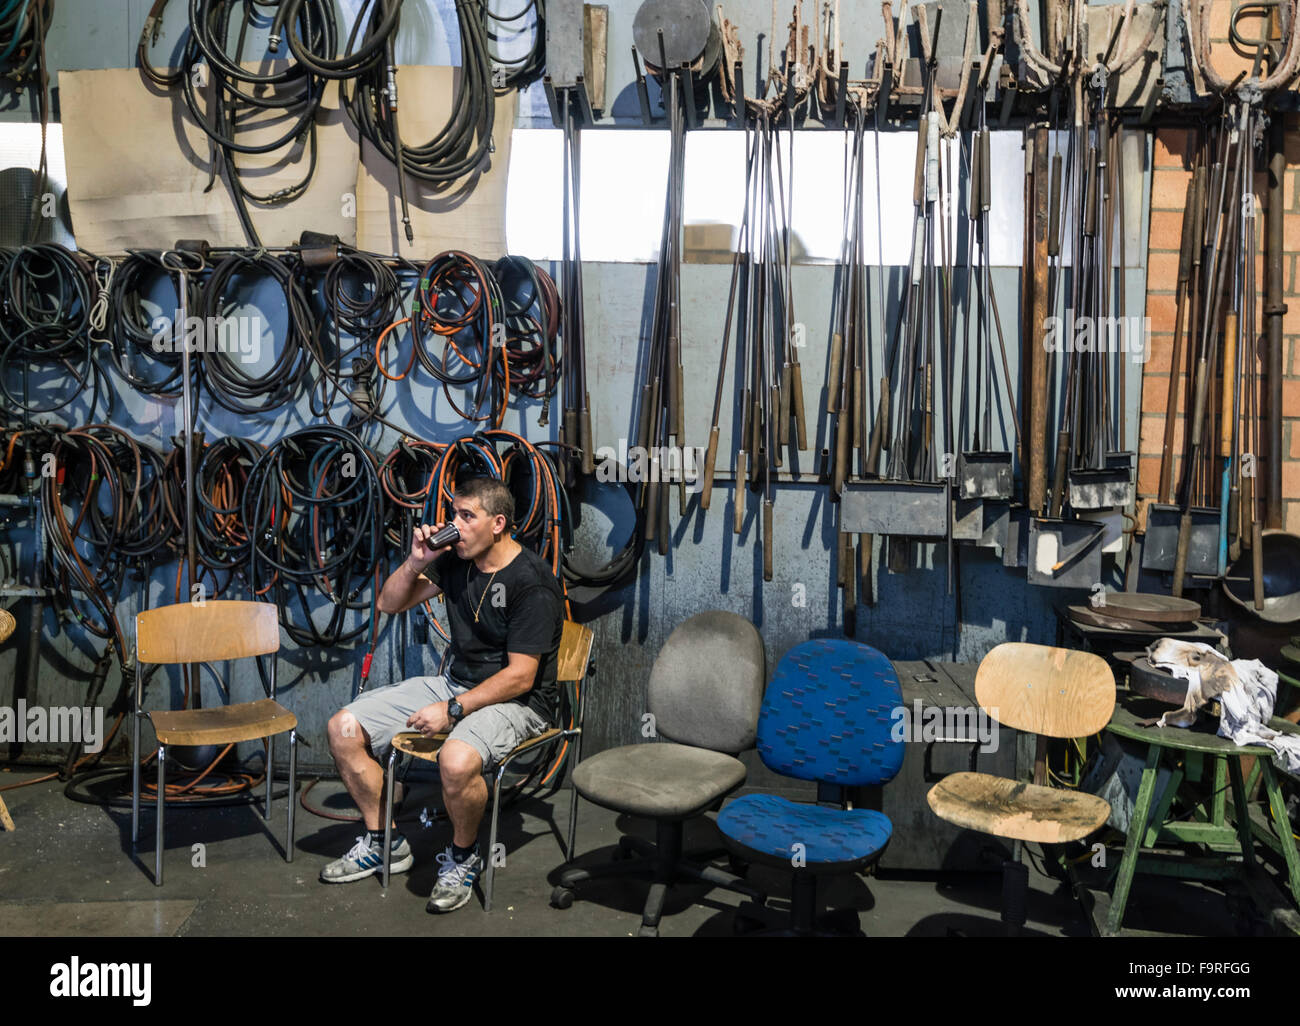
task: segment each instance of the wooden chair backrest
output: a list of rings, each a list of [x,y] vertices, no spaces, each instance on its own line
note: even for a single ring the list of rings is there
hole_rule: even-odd
[[[1105,661],[1095,654],[1027,643],[1004,643],[991,650],[978,667],[976,678],[976,696],[980,706],[998,722],[1014,729],[1055,738],[1079,738],[1098,733],[1110,720],[1114,710],[1116,690],[1113,674]]]
[[[566,620],[563,625],[563,633],[557,656],[557,683],[580,681],[586,677],[594,635],[591,628]]]
[[[139,613],[136,618],[137,659],[141,663],[197,663],[221,661],[274,653],[281,647],[276,605],[253,601],[209,600],[202,604],[187,602],[164,606]]]

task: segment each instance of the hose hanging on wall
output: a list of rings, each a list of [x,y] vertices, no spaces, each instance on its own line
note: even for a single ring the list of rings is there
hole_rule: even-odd
[[[402,434],[405,429],[379,415],[390,376],[376,374],[376,341],[399,313],[403,291],[398,270],[415,272],[415,267],[401,260],[396,268],[376,255],[344,248],[331,262],[315,292],[324,300],[327,329],[306,334],[311,355],[322,374],[318,389],[309,394],[312,415],[329,421],[331,405],[340,398],[348,401],[350,411],[344,426],[355,433],[371,422],[381,423]],[[327,352],[322,340],[327,330],[334,343]],[[305,278],[311,269],[305,260],[299,275]],[[355,340],[345,346],[344,334]]]
[[[232,353],[232,339],[228,330],[216,338],[208,339],[199,361],[203,380],[217,404],[237,414],[254,415],[272,410],[297,399],[306,373],[308,341],[314,322],[307,296],[293,269],[281,260],[262,251],[252,252],[241,251],[232,253],[216,265],[202,291],[196,313],[210,334],[214,325],[235,326],[239,352]],[[261,319],[228,318],[227,292],[236,278],[251,275],[267,276],[279,284],[287,306],[286,329],[273,365],[264,373],[256,376],[243,368],[248,353],[243,350],[260,348],[261,337],[252,340],[253,325]]]
[[[462,61],[448,119],[438,133],[422,145],[412,146],[402,140],[398,120],[397,74],[389,37],[389,61],[385,64],[374,63],[354,79],[352,93],[342,88],[340,100],[361,135],[397,167],[402,216],[408,243],[414,240],[405,180],[407,175],[436,189],[445,188],[467,175],[482,169],[492,146],[492,132],[495,121],[495,99],[490,55],[482,0],[460,0],[456,4]],[[379,17],[379,8],[372,8],[372,19]]]
[[[251,553],[251,536],[243,516],[243,504],[252,468],[265,453],[266,447],[252,440],[231,436],[216,439],[205,447],[195,467],[196,531],[200,563],[210,568],[242,573],[246,572]],[[178,458],[183,450],[178,448],[172,451]],[[183,506],[178,504],[175,509],[182,510]]]
[[[513,14],[495,14],[485,1],[481,8],[486,37],[490,40],[499,39],[498,29],[508,26],[515,32],[523,31],[524,18],[531,12],[535,12],[532,43],[528,51],[521,57],[508,60],[488,46],[488,57],[492,67],[492,83],[498,94],[514,89],[523,89],[533,81],[541,77],[545,70],[545,51],[546,37],[545,10],[542,0],[529,0],[526,4]]]
[[[47,220],[37,214],[37,206],[43,202],[48,185],[48,128],[50,116],[49,78],[46,54],[46,36],[54,11],[54,0],[0,0],[0,74],[20,87],[33,77],[36,81],[41,135],[41,146],[26,240],[33,243],[40,237]]]
[[[371,454],[352,433],[334,426],[314,426],[289,434],[269,447],[251,468],[243,497],[243,519],[251,533],[250,585],[258,596],[278,604],[282,626],[298,645],[334,647],[351,642],[368,630],[372,652],[377,636],[377,596],[383,548],[384,511],[376,464]],[[332,606],[328,624],[317,627],[307,601],[307,589],[315,588]],[[345,623],[349,611],[368,611],[368,617],[349,629]],[[290,597],[296,597],[301,620],[294,620]]]
[[[394,321],[379,335],[374,348],[378,369],[386,380],[401,381],[417,363],[441,383],[450,405],[464,420],[489,421],[494,428],[503,422],[510,391],[546,402],[540,424],[546,424],[546,411],[562,370],[554,344],[560,321],[560,299],[554,282],[544,270],[523,257],[507,256],[491,264],[460,251],[446,251],[429,260],[421,273],[410,316]],[[397,330],[409,324],[411,351],[403,364],[400,354],[392,367],[383,363],[384,344]],[[474,389],[472,411],[462,410],[449,390],[452,385]],[[435,339],[443,345],[440,353],[434,351]]]
[[[22,82],[38,71],[42,74],[44,40],[54,11],[54,0],[3,0],[0,4],[0,70],[0,75],[16,82]]]
[[[137,62],[143,75],[160,88],[181,88],[190,115],[212,142],[214,174],[218,158],[231,187],[237,213],[250,244],[261,245],[247,206],[248,201],[266,205],[291,201],[306,192],[317,163],[316,117],[324,94],[325,79],[296,59],[280,70],[252,71],[242,65],[251,55],[245,51],[249,30],[255,26],[255,8],[268,6],[261,0],[189,0],[188,29],[180,68],[173,72],[161,72],[148,61],[148,49],[157,41],[168,0],[156,0],[143,28],[137,49]],[[293,6],[293,19],[285,24],[285,8],[277,3],[271,32],[289,31],[291,49],[311,54],[317,62],[337,52],[338,32],[332,0],[305,0]],[[255,194],[244,185],[235,154],[268,154],[303,142],[308,152],[308,166],[300,182],[267,195]],[[269,142],[254,144],[239,141],[238,134],[259,111],[265,115],[257,124],[277,123],[285,117],[290,127]],[[237,25],[238,33],[233,51],[228,50],[232,23]],[[272,54],[279,47],[269,43]]]
[[[92,271],[81,256],[55,244],[40,244],[16,249],[0,249],[0,361],[0,391],[9,405],[32,415],[56,412],[92,389],[91,417],[98,405],[102,374],[92,355],[89,322]],[[55,377],[62,390],[43,403],[44,394],[32,396],[33,372],[43,381]]]
[[[182,393],[182,346],[186,337],[185,325],[176,323],[177,318],[166,310],[157,318],[150,318],[142,303],[151,285],[161,277],[175,289],[174,278],[163,265],[157,251],[132,251],[121,261],[97,261],[97,299],[92,309],[91,328],[108,348],[109,356],[118,374],[135,390],[145,394],[175,398]],[[190,278],[189,310],[197,309],[200,293],[198,278]],[[98,274],[100,264],[107,264],[107,274],[101,281]]]

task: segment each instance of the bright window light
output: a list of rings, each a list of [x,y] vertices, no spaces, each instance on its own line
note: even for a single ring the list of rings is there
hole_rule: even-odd
[[[664,214],[669,138],[664,130],[597,130],[582,133],[582,201],[581,252],[585,262],[652,262],[657,259]],[[562,135],[555,129],[516,129],[513,136],[507,191],[506,229],[509,251],[541,262],[562,257]],[[840,260],[844,235],[845,133],[831,131],[795,132],[792,208],[796,263],[834,263]],[[864,254],[868,264],[879,264],[882,247],[886,265],[904,265],[910,262],[914,214],[912,202],[916,136],[912,131],[881,135],[880,176],[884,189],[878,193],[873,132],[864,137]],[[744,204],[745,133],[733,130],[696,131],[687,135],[683,215],[685,226],[729,225],[733,250],[738,244]],[[1024,159],[1020,132],[993,132],[992,136],[993,192],[990,220],[994,266],[1019,266],[1022,262]],[[946,143],[945,161],[964,186],[966,159],[957,138]],[[782,177],[790,189],[789,134],[779,135]],[[955,227],[965,210],[948,209],[949,223]],[[879,229],[876,196],[881,196]]]

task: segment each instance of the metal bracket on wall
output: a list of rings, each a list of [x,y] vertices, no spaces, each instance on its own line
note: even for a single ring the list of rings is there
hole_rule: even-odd
[[[564,104],[572,102],[579,125],[593,125],[595,120],[583,76],[577,75],[573,86],[557,88],[549,75],[543,77],[543,85],[554,126],[561,129],[564,124]]]

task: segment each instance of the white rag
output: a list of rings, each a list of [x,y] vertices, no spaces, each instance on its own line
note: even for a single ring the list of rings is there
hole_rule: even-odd
[[[1273,750],[1275,765],[1289,773],[1300,774],[1300,736],[1281,734],[1267,726],[1275,705],[1279,676],[1258,660],[1228,660],[1210,645],[1166,638],[1149,648],[1151,665],[1171,671],[1174,676],[1188,681],[1187,699],[1181,709],[1165,713],[1158,721],[1157,726],[1190,727],[1196,720],[1196,710],[1215,697],[1219,699],[1222,712],[1218,734],[1238,745],[1261,745]],[[1190,649],[1204,652],[1203,665],[1212,670],[1203,684],[1201,669],[1190,665],[1186,655]]]

